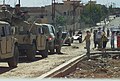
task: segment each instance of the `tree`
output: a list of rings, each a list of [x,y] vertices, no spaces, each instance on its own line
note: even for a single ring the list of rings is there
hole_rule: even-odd
[[[96,4],[90,3],[92,4],[86,4],[84,8],[84,10],[81,16],[81,21],[83,21],[87,24],[94,25],[96,25],[96,23],[101,22],[99,21],[104,20],[108,13],[108,10],[105,5]]]
[[[56,19],[56,24],[60,26],[64,26],[66,22],[64,17],[62,16],[57,16]]]

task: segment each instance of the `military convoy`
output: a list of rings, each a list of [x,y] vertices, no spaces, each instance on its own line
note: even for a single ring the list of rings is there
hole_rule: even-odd
[[[45,30],[43,26],[41,24],[35,23],[31,26],[28,22],[24,21],[24,24],[19,23],[19,26],[15,25],[14,26],[10,26],[10,24],[6,22],[2,21],[0,21],[0,30],[2,33],[1,32],[0,45],[0,49],[1,53],[0,55],[0,59],[5,59],[3,60],[7,59],[8,65],[11,67],[16,67],[19,59],[19,55],[26,55],[28,59],[29,60],[33,60],[35,59],[36,51],[39,51],[43,58],[49,57],[48,56],[48,40],[47,35],[46,35],[44,30]]]
[[[54,42],[53,38],[49,39],[48,37],[50,34],[49,35],[49,30],[46,30],[50,28],[43,27],[46,25],[44,24],[35,23],[29,24],[29,23],[25,21],[20,23],[18,24],[20,25],[15,25],[14,28],[15,29],[14,34],[16,35],[14,35],[18,40],[18,47],[20,55],[26,55],[29,61],[30,60],[34,60],[35,58],[36,51],[39,51],[43,58],[46,58],[48,55],[48,50],[49,48],[51,52],[51,49],[53,53],[54,47]],[[45,24],[47,25],[48,25],[50,24]],[[53,36],[54,38],[56,37],[54,36]]]
[[[20,20],[19,22],[19,19],[15,20],[10,20],[12,21],[11,23],[5,20],[3,20],[6,16],[1,19],[0,20],[0,29],[1,33],[0,38],[0,51],[1,51],[0,55],[0,59],[3,60],[7,61],[9,66],[12,67],[17,67],[18,62],[19,58],[19,56],[23,55],[26,56],[27,56],[28,60],[33,61],[35,59],[36,51],[38,51],[40,55],[44,58],[48,57],[48,52],[49,50],[52,54],[54,52],[55,46],[55,33],[56,33],[54,28],[55,27],[49,24],[40,24],[35,22],[31,23],[30,23],[26,21],[22,21]]]

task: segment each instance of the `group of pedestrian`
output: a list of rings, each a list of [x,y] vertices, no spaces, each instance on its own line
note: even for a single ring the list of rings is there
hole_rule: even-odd
[[[101,30],[101,28],[98,28],[98,30],[94,30],[93,35],[94,45],[94,49],[97,48],[99,49],[97,50],[101,50],[104,54],[106,52],[105,48],[106,48],[107,43],[109,40],[107,36],[105,31]],[[86,41],[86,47],[85,48],[87,51],[86,55],[87,55],[89,59],[90,57],[90,44],[91,38],[90,40],[91,36],[91,31],[86,31],[86,35],[83,41],[82,42]]]
[[[94,49],[97,48],[97,45],[98,45],[98,50],[102,50],[103,52],[107,52],[105,50],[107,43],[109,41],[108,36],[109,36],[109,32],[107,32],[107,35],[106,35],[106,32],[102,30],[101,30],[101,28],[98,28],[98,30],[94,30],[93,37],[94,38]],[[108,30],[107,31],[108,31]]]

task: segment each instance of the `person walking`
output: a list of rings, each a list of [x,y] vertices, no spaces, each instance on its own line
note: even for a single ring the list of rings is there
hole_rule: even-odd
[[[111,44],[111,49],[114,49],[115,46],[114,45],[115,36],[115,32],[112,32],[111,37],[111,42],[110,40]]]
[[[62,44],[61,40],[62,42],[62,27],[59,27],[57,32],[56,35],[55,44],[57,45],[56,49],[56,53],[59,54],[63,54],[61,51]]]
[[[97,38],[96,33],[97,35],[97,30],[94,30],[93,35],[94,46],[93,50],[94,49],[97,47],[98,41],[97,43]]]
[[[102,32],[101,28],[98,28],[98,31],[96,35],[96,39],[98,43],[98,50],[101,50],[102,46],[102,42],[101,38],[102,36]]]
[[[102,50],[103,56],[107,56],[103,54],[107,53],[106,52],[106,47],[108,40],[107,36],[106,36],[105,32],[103,32],[102,37]]]
[[[110,35],[110,31],[107,27],[107,37],[111,36]]]
[[[83,41],[82,42],[86,41],[86,47],[85,48],[87,49],[87,53],[86,54],[89,60],[90,58],[90,39],[91,35],[90,31],[86,31],[86,35]]]
[[[14,11],[13,9],[12,18],[12,22],[13,20],[16,24],[18,21],[18,23],[25,20],[25,15],[21,9],[20,4],[16,4],[15,7]]]
[[[11,19],[12,15],[5,5],[4,4],[1,8],[0,13],[0,20],[3,21],[7,22],[11,24]]]
[[[72,31],[71,27],[69,31],[70,37],[72,37]]]

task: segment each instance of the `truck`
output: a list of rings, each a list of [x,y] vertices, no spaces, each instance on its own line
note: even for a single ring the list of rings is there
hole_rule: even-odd
[[[12,33],[12,29],[11,25],[7,22],[3,21],[0,21],[0,61],[4,61],[8,63],[9,67],[17,67],[17,65],[19,61],[19,56],[18,45],[18,41],[17,40]]]
[[[14,35],[18,40],[18,47],[20,55],[21,56],[27,56],[27,58],[29,61],[33,61],[35,59],[36,51],[40,51],[42,56],[42,58],[46,58],[48,55],[47,44],[47,40],[45,35],[43,35],[45,34],[39,31],[42,31],[42,27],[38,24],[34,23],[34,21],[31,25],[29,22],[25,21],[22,22],[18,22],[20,23],[14,25],[13,30],[14,28]]]

